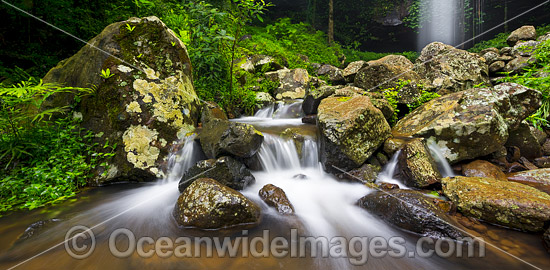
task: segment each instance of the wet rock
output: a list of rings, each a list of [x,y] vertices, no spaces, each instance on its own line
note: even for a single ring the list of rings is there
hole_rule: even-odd
[[[463,227],[453,220],[443,211],[432,203],[429,198],[417,191],[409,190],[390,190],[385,192],[374,192],[360,199],[359,205],[373,214],[380,216],[386,221],[402,229],[425,236],[440,238],[444,237],[454,239],[462,237],[462,233],[458,229]]]
[[[298,154],[298,156],[302,156],[302,151],[304,143],[307,137],[312,138],[310,137],[315,137],[316,134],[311,132],[308,130],[306,130],[298,128],[287,128],[282,132],[280,136],[284,139],[293,141],[296,148],[296,150]]]
[[[383,182],[378,185],[378,188],[385,191],[394,190],[395,190],[399,189],[399,185],[395,184],[394,184]]]
[[[503,181],[489,178],[467,177],[458,176],[453,178],[446,178],[442,179],[442,186],[444,194],[456,205],[462,214],[490,222],[509,227],[527,231],[542,231],[544,224],[550,220],[550,195],[542,192],[536,189],[519,183]]]
[[[317,115],[307,115],[302,118],[302,123],[311,124],[315,124],[313,125],[317,124]]]
[[[534,26],[522,26],[511,33],[507,39],[508,40],[506,40],[509,46],[515,46],[517,42],[521,40],[525,41],[530,40],[535,40],[537,36],[536,34],[536,30]]]
[[[253,156],[259,149],[263,141],[263,135],[252,126],[247,124],[233,122],[220,120],[215,119],[204,124],[199,139],[204,152],[208,158],[216,158],[225,155],[230,155],[242,158],[248,158]]]
[[[487,161],[481,160],[477,160],[462,166],[462,172],[465,176],[470,177],[481,177],[492,178],[506,181],[507,179],[506,175],[503,173],[499,167]]]
[[[16,241],[15,240],[14,246],[35,236],[38,235],[47,229],[50,228],[62,220],[58,219],[48,219],[46,220],[41,220],[33,223],[26,228],[24,232],[20,235]]]
[[[350,171],[343,175],[344,178],[350,180],[360,182],[367,182],[374,183],[376,180],[381,170],[381,167],[376,165],[369,164],[365,164],[359,168]]]
[[[544,245],[548,252],[550,253],[550,228],[548,228],[545,233],[544,232],[543,239]]]
[[[402,148],[398,158],[399,177],[402,179],[407,186],[419,188],[424,188],[436,183],[438,183],[442,176],[437,167],[435,160],[431,155],[429,149],[427,148],[423,139],[415,139],[406,143]]]
[[[513,163],[509,165],[507,172],[510,173],[518,172],[527,170],[527,168],[523,166],[523,165],[518,162],[513,162]]]
[[[550,157],[546,156],[546,157],[535,158],[534,161],[533,160],[535,166],[539,168],[550,168]]]
[[[192,81],[191,63],[185,46],[165,24],[154,16],[146,18],[134,18],[109,25],[78,52],[68,59],[62,61],[48,72],[43,79],[45,83],[57,83],[73,87],[96,87],[94,95],[84,95],[77,107],[74,103],[74,93],[65,93],[51,96],[43,105],[44,111],[53,107],[76,106],[82,115],[82,127],[99,135],[93,140],[103,146],[108,140],[109,145],[117,145],[114,156],[108,161],[109,170],[100,165],[88,182],[91,186],[123,181],[151,181],[163,176],[165,160],[170,153],[170,149],[189,133],[193,131],[199,120],[199,100],[195,92]],[[101,77],[102,71],[109,71],[112,76],[108,78]],[[129,32],[126,24],[136,28]],[[105,51],[109,52],[112,56],[106,55]],[[142,55],[138,60],[137,55]]]
[[[292,178],[294,179],[303,180],[309,179],[310,178],[306,175],[302,174],[298,174],[296,176],[295,174]]]
[[[330,97],[323,100],[319,106],[318,119],[318,124],[321,136],[321,140],[320,153],[321,161],[327,171],[335,171],[333,165],[345,170],[350,170],[363,164],[390,135],[390,128],[381,111],[373,105],[368,97],[364,96],[355,96],[353,97]]]
[[[520,149],[516,146],[512,146],[507,148],[507,161],[511,163],[517,162],[520,160],[521,156],[521,154]]]
[[[537,128],[530,125],[529,127],[533,136],[535,137],[539,145],[541,145],[545,142],[547,137],[546,133],[542,130]]]
[[[287,69],[283,69],[277,71],[265,73],[266,78],[270,80],[279,82],[280,84],[278,88],[274,92],[276,100],[289,99],[299,99],[304,98],[310,79],[308,72],[304,69],[295,69],[291,70]]]
[[[357,72],[354,81],[354,85],[369,91],[376,91],[379,89],[385,89],[395,87],[399,81],[396,78],[398,75],[400,80],[417,82],[420,78],[417,73],[413,70],[414,66],[412,62],[403,56],[389,55],[378,60],[368,62],[368,65]]]
[[[326,98],[334,94],[337,89],[343,86],[321,86],[323,87],[309,89],[306,93],[304,100],[302,104],[302,108],[303,112],[307,115],[316,114],[322,99]]]
[[[331,65],[326,64],[322,66],[321,67],[321,68],[317,70],[317,74],[320,75],[327,75],[331,83],[335,85],[338,84],[345,84],[345,79],[342,70],[338,68]]]
[[[525,157],[521,157],[519,161],[529,170],[535,170],[539,168],[532,163],[526,158]]]
[[[213,119],[228,120],[227,116],[220,106],[217,103],[209,101],[205,101],[201,109],[201,121],[203,124],[212,120]]]
[[[426,138],[428,143],[436,143],[442,151],[446,159],[451,163],[487,155],[496,151],[508,141],[509,131],[517,128],[522,120],[534,112],[541,105],[541,94],[537,91],[514,83],[503,83],[492,88],[477,88],[442,96],[424,104],[403,118],[394,126],[392,133],[394,137],[419,137]]]
[[[179,197],[175,206],[173,214],[178,224],[187,227],[195,227],[203,229],[216,229],[232,227],[242,225],[258,224],[261,216],[260,208],[256,204],[245,197],[240,193],[209,178],[200,178],[192,183]]]
[[[212,159],[199,161],[185,172],[179,183],[178,187],[181,193],[194,181],[200,178],[211,178],[233,189],[240,190],[255,182],[255,178],[254,177],[244,164],[230,157],[222,157],[218,159]]]
[[[347,67],[343,70],[343,74],[342,74],[345,78],[346,83],[353,83],[355,79],[355,77],[358,71],[368,66],[368,62],[360,60],[361,61],[357,61],[349,63]]]
[[[542,151],[545,156],[550,156],[550,139],[546,139],[543,145],[542,146]]]
[[[550,169],[539,169],[535,170],[530,170],[512,173],[506,176],[509,181],[516,182],[530,186],[535,188],[546,193],[550,194]]]
[[[420,56],[416,61],[416,71],[420,76],[426,80],[425,86],[436,91],[442,89],[446,89],[452,92],[456,92],[469,89],[476,85],[489,83],[488,72],[488,67],[483,58],[476,54],[467,52],[439,42],[433,42],[425,47],[422,51]]]
[[[529,159],[533,159],[542,156],[542,148],[538,141],[537,137],[533,133],[529,125],[525,120],[515,129],[509,131],[509,137],[505,145],[508,147],[516,146],[520,151],[521,155]]]
[[[267,184],[259,190],[259,195],[262,200],[268,205],[275,208],[280,214],[287,215],[291,215],[295,213],[294,207],[293,206],[287,197],[285,192],[280,188],[271,184]]]

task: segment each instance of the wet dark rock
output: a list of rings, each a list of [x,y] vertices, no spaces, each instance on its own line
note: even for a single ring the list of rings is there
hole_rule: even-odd
[[[39,234],[44,231],[48,228],[50,228],[62,220],[60,219],[48,219],[46,220],[42,220],[35,222],[28,226],[25,230],[18,238],[14,244],[15,245],[32,238],[33,237]]]
[[[519,161],[529,170],[535,170],[540,169],[532,163],[526,158],[522,156]]]
[[[227,116],[223,110],[217,103],[209,101],[205,101],[201,109],[201,121],[203,124],[212,120],[213,119],[228,120]]]
[[[226,155],[230,155],[242,158],[248,158],[254,155],[259,149],[263,141],[263,135],[251,125],[215,119],[214,120],[204,123],[202,131],[199,138],[202,148],[207,157],[211,158],[215,158]]]
[[[286,193],[280,188],[271,184],[267,184],[259,190],[259,195],[262,200],[268,205],[275,208],[280,214],[287,215],[291,215],[295,213],[294,207],[293,206],[286,195]]]
[[[516,182],[530,186],[535,188],[546,193],[550,194],[550,169],[545,169],[529,170],[508,174],[507,177],[508,181]]]
[[[320,104],[322,99],[326,98],[334,94],[337,89],[343,86],[323,86],[318,88],[309,89],[306,93],[302,106],[303,111],[306,115],[315,114],[317,113],[318,107]]]
[[[520,149],[516,146],[510,146],[512,147],[507,147],[507,161],[511,163],[517,162],[519,161],[521,157],[521,153]]]
[[[550,219],[550,195],[529,186],[514,182],[497,180],[490,178],[468,177],[457,176],[453,178],[446,178],[442,179],[442,189],[444,193],[453,203],[457,205],[458,210],[464,215],[484,220],[488,222],[522,230],[535,232],[542,231],[545,225]]]
[[[218,229],[244,225],[259,224],[261,216],[260,207],[245,197],[240,193],[209,178],[200,178],[195,181],[179,196],[174,209],[173,215],[180,226],[189,227],[194,227],[204,229]]]
[[[216,159],[203,160],[198,162],[186,171],[179,183],[178,187],[180,192],[182,192],[195,181],[200,178],[211,178],[233,189],[240,190],[255,182],[255,178],[254,177],[244,164],[230,157],[223,157]]]
[[[447,238],[456,239],[464,235],[457,229],[462,227],[432,202],[430,198],[417,191],[409,190],[390,190],[385,192],[374,192],[360,199],[359,205],[373,214],[380,216],[386,221],[402,229],[425,236],[440,238]]]
[[[302,118],[302,123],[310,124],[314,124],[314,126],[317,122],[317,115],[307,115]]]
[[[544,245],[548,252],[550,253],[550,228],[548,228],[545,233],[544,232],[543,239]]]
[[[507,181],[506,175],[502,172],[500,168],[493,164],[487,161],[481,160],[477,160],[462,166],[462,172],[465,176],[470,177],[481,177],[492,178]]]
[[[398,157],[399,178],[401,178],[407,186],[419,188],[424,188],[439,182],[442,176],[438,169],[435,161],[426,145],[424,139],[414,139],[404,144]]]
[[[377,186],[382,190],[387,191],[391,190],[395,190],[399,189],[399,185],[390,183],[382,182],[384,183],[381,183]]]
[[[533,162],[535,166],[537,166],[539,168],[550,168],[550,157],[546,156],[545,157],[535,158]]]
[[[344,174],[343,175],[344,178],[350,180],[363,183],[363,182],[367,182],[374,183],[376,180],[381,170],[381,167],[376,165],[369,164],[365,164],[359,168],[350,171]]]
[[[298,175],[295,175],[291,178],[295,179],[300,180],[306,180],[310,178],[306,175],[302,174],[296,174]]]
[[[550,156],[550,139],[546,139],[542,146],[542,151],[545,156]]]
[[[511,173],[523,171],[527,170],[527,168],[518,162],[514,162],[510,164],[507,170],[508,173]]]

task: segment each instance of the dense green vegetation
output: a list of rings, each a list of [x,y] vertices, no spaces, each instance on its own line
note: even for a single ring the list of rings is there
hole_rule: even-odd
[[[17,209],[30,209],[58,202],[73,196],[80,188],[86,184],[94,168],[100,165],[100,161],[113,155],[110,150],[117,146],[106,145],[100,147],[92,142],[94,134],[79,127],[79,116],[70,114],[72,108],[64,107],[45,110],[41,109],[43,102],[53,94],[71,91],[81,93],[77,96],[91,93],[89,89],[66,87],[45,83],[32,79],[10,87],[3,86],[0,90],[0,160],[0,215],[5,211]]]

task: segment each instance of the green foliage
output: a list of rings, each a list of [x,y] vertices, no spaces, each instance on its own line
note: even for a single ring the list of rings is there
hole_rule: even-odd
[[[382,92],[387,100],[390,104],[394,110],[394,114],[390,121],[392,125],[396,123],[400,114],[400,111],[398,107],[398,100],[401,99],[400,93],[403,89],[411,84],[411,80],[403,80],[399,79],[395,87],[384,89]],[[416,84],[417,89],[419,90],[420,94],[413,102],[406,104],[408,111],[404,112],[403,116],[414,110],[419,107],[423,104],[433,99],[440,97],[440,95],[436,93],[424,90],[424,86],[420,84]]]
[[[115,146],[106,145],[106,152],[99,153],[94,150],[98,145],[92,143],[93,134],[80,129],[78,120],[67,117],[55,120],[49,120],[53,114],[57,116],[68,111],[68,107],[41,110],[42,103],[52,94],[70,92],[84,94],[90,93],[89,89],[62,87],[51,84],[45,84],[40,81],[30,79],[12,87],[0,87],[0,131],[0,197],[0,213],[10,210],[21,209],[32,209],[44,205],[61,201],[72,196],[85,184],[93,169],[99,165],[100,161],[113,155],[112,150]]]
[[[534,54],[537,60],[535,65],[524,69],[524,73],[513,75],[508,75],[500,81],[517,83],[533,89],[539,90],[542,94],[542,106],[532,115],[528,119],[535,126],[540,128],[543,127],[550,128],[550,123],[548,119],[550,115],[550,40],[547,40],[539,45],[535,51]]]
[[[477,53],[485,49],[493,47],[500,49],[508,46],[506,40],[510,33],[499,33],[499,34],[495,36],[496,37],[490,40],[484,41],[478,43],[473,47],[468,50],[468,51]]]
[[[100,76],[105,79],[107,79],[115,75],[111,73],[109,68],[105,69],[107,70],[103,70],[102,68]]]

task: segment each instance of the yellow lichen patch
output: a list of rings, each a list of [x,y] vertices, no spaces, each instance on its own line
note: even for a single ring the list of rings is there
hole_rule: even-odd
[[[192,84],[185,76],[180,76],[180,78],[174,76],[170,76],[159,83],[151,82],[141,79],[135,80],[133,84],[134,89],[140,93],[146,103],[151,102],[153,97],[155,101],[153,105],[153,115],[158,121],[167,123],[178,130],[185,127],[183,112],[186,108],[182,105],[192,103],[197,97],[189,93],[193,93]]]
[[[159,73],[154,71],[154,70],[150,68],[147,68],[143,71],[145,72],[148,79],[155,80],[159,78]]]
[[[126,111],[130,113],[141,113],[142,111],[140,105],[135,101],[133,101],[129,103],[126,108]]]
[[[160,152],[158,148],[151,145],[151,143],[157,140],[158,132],[155,130],[151,130],[147,127],[142,125],[130,126],[123,135],[123,142],[125,146],[125,150],[127,153],[127,160],[136,167],[142,169],[146,169],[154,165],[158,157]]]

